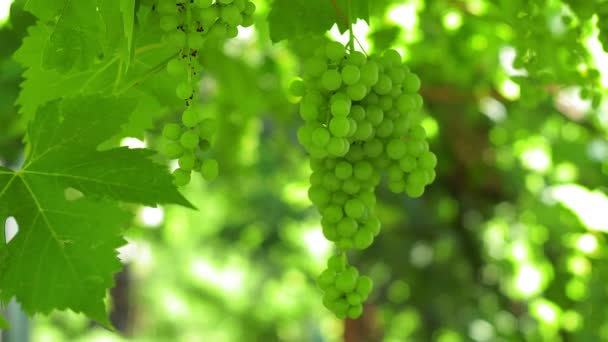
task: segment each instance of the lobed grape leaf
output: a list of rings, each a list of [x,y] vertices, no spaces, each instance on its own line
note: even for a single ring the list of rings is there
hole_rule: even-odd
[[[268,18],[270,32],[270,36],[273,42],[277,42],[286,39],[290,39],[297,38],[308,35],[319,35],[324,33],[328,30],[336,23],[341,32],[347,31],[347,22],[355,22],[357,18],[369,21],[369,0],[275,0],[269,13]]]
[[[120,234],[129,216],[119,208],[118,201],[134,202],[152,206],[162,203],[172,203],[193,207],[173,186],[171,177],[165,167],[154,163],[149,158],[154,152],[144,149],[115,148],[101,151],[96,147],[122,129],[135,105],[131,100],[93,96],[86,96],[49,102],[37,112],[28,129],[29,152],[23,168],[17,172],[0,167],[0,222],[11,216],[18,222],[19,232],[8,244],[0,243],[0,254],[5,255],[0,261],[0,302],[8,302],[14,295],[28,314],[47,313],[54,309],[69,309],[86,314],[104,325],[109,326],[103,300],[107,289],[113,285],[113,274],[121,268],[115,249],[125,243]],[[66,195],[66,189],[75,189],[84,195],[75,198]]]
[[[161,33],[151,29],[135,30],[133,38],[135,47],[134,58],[128,71],[124,74],[120,73],[121,55],[108,56],[103,60],[97,61],[84,70],[72,70],[68,72],[42,69],[42,56],[39,49],[50,36],[53,30],[49,26],[40,23],[29,28],[28,35],[14,55],[14,59],[27,69],[23,73],[24,80],[21,85],[21,90],[17,99],[21,114],[25,115],[25,120],[30,120],[38,108],[48,102],[65,96],[86,95],[101,93],[118,94],[129,85],[149,74],[152,69],[166,61],[174,52],[158,43]],[[124,91],[122,95],[134,98],[141,102],[131,116],[129,124],[124,126],[123,136],[142,137],[145,130],[153,127],[153,121],[168,109],[160,105],[153,107],[146,103],[159,103],[173,105],[182,105],[173,94],[176,82],[163,72],[149,75],[146,82],[139,82],[138,86]],[[141,14],[146,12],[146,7],[140,7],[139,20],[145,27],[155,27],[148,16]]]

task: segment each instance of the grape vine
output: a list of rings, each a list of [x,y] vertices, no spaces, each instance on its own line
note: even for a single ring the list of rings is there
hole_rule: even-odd
[[[404,193],[413,198],[421,196],[426,186],[434,180],[437,158],[429,149],[425,131],[419,123],[422,98],[417,92],[420,87],[420,79],[404,65],[398,51],[386,50],[380,55],[367,56],[361,52],[347,49],[340,43],[332,41],[315,51],[314,56],[305,61],[303,79],[292,82],[290,89],[294,96],[301,96],[300,114],[306,123],[298,130],[298,139],[310,155],[311,170],[309,197],[321,214],[323,235],[338,246],[339,253],[328,261],[328,267],[318,278],[318,286],[324,290],[323,304],[340,318],[358,318],[363,312],[362,304],[371,292],[372,283],[370,277],[360,276],[355,267],[349,265],[345,252],[351,249],[363,250],[369,247],[380,231],[381,224],[375,212],[376,197],[375,190],[380,184],[384,172],[387,176],[389,189],[395,193]]]
[[[199,83],[202,66],[198,58],[207,41],[211,44],[223,39],[236,37],[238,33],[238,26],[250,27],[253,23],[252,16],[256,8],[253,2],[246,0],[192,0],[188,1],[160,0],[157,7],[160,14],[160,26],[165,33],[163,41],[177,50],[177,56],[167,63],[167,74],[183,79],[176,87],[176,97],[185,101],[185,108],[181,117],[181,123],[169,123],[164,126],[162,134],[164,138],[163,151],[169,159],[178,159],[178,167],[173,173],[175,185],[185,186],[190,182],[192,172],[197,171],[207,180],[214,180],[220,171],[217,160],[203,156],[209,150],[216,130],[217,122],[213,117],[206,117],[197,101],[198,94],[197,87]]]

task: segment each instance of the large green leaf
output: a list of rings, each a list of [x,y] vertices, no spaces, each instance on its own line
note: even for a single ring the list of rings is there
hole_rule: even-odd
[[[103,300],[106,290],[113,285],[113,274],[121,268],[115,249],[124,243],[120,232],[129,217],[119,208],[117,200],[154,206],[160,203],[173,203],[191,207],[190,203],[172,186],[172,179],[165,167],[151,161],[152,150],[117,148],[99,151],[96,146],[119,132],[135,105],[128,100],[90,96],[50,102],[39,110],[28,129],[29,153],[22,170],[16,171],[0,168],[0,222],[11,216],[17,220],[20,232],[7,244],[0,244],[0,252],[6,256],[0,260],[0,299],[4,302],[15,296],[27,313],[47,313],[54,309],[69,309],[86,314],[108,326]],[[77,189],[84,196],[65,196],[68,189]]]
[[[348,29],[347,22],[353,22],[358,18],[369,21],[369,0],[275,0],[269,13],[268,18],[271,39],[276,42],[286,39],[298,38],[304,36],[322,34],[328,30],[336,23],[342,32]]]

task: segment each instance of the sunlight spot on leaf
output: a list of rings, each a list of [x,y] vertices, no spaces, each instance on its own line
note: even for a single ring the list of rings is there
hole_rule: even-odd
[[[16,235],[19,231],[19,226],[16,220],[13,216],[11,216],[6,219],[4,224],[5,234],[5,243],[9,243]]]
[[[132,137],[126,137],[121,140],[121,146],[125,146],[131,149],[146,148],[147,146],[146,142]]]
[[[469,328],[469,336],[475,341],[488,341],[492,340],[495,336],[495,331],[493,326],[485,320],[477,319],[470,323]]]
[[[81,198],[84,197],[84,194],[78,190],[70,187],[64,190],[64,195],[65,199],[69,201],[73,201]]]
[[[154,208],[156,207],[143,207],[139,209],[138,216],[139,220],[145,227],[158,227],[163,223],[164,219],[164,211],[161,207]]]

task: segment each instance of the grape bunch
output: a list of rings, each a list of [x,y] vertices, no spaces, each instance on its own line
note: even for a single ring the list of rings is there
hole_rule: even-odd
[[[301,98],[299,112],[305,123],[298,131],[298,139],[310,155],[310,164],[312,171],[310,178],[309,198],[322,215],[321,223],[324,236],[338,246],[340,258],[349,249],[364,249],[370,246],[380,231],[381,223],[375,212],[376,198],[375,191],[385,173],[389,189],[395,193],[404,193],[414,198],[422,195],[426,186],[435,179],[436,156],[429,149],[425,129],[419,124],[423,98],[417,93],[420,86],[420,79],[404,65],[398,52],[394,50],[387,50],[380,55],[367,56],[357,51],[348,52],[342,44],[331,41],[315,51],[313,56],[304,62],[303,79],[295,80],[290,87],[292,94]],[[319,283],[329,299],[324,301],[325,305],[339,317],[345,317],[343,300],[338,307],[334,299],[336,291],[330,289],[327,275],[339,272],[331,266],[319,277]],[[349,308],[346,313],[347,317],[355,318],[362,314],[356,309]],[[359,277],[350,265],[346,270],[355,278]]]
[[[318,278],[317,282],[319,287],[324,290],[323,302],[325,306],[334,312],[336,316],[342,319],[348,317],[353,319],[359,317],[363,311],[363,303],[367,298],[372,290],[373,284],[371,278],[364,276],[360,276],[356,268],[347,264],[344,254],[332,256],[328,261],[328,267]]]
[[[205,179],[212,180],[218,176],[218,162],[214,159],[202,157],[210,148],[217,124],[214,118],[205,117],[201,107],[196,104],[197,89],[202,67],[198,59],[199,53],[207,41],[217,41],[222,39],[236,37],[238,33],[238,26],[250,27],[253,23],[252,16],[256,8],[255,4],[248,0],[159,0],[157,8],[160,14],[160,27],[164,31],[163,42],[177,51],[176,57],[169,61],[166,68],[169,75],[181,79],[176,88],[176,96],[185,101],[185,108],[181,117],[181,123],[168,123],[163,128],[164,145],[163,152],[168,158],[177,159],[179,167],[173,172],[175,184],[179,186],[187,185],[190,181],[192,171],[199,171]]]

